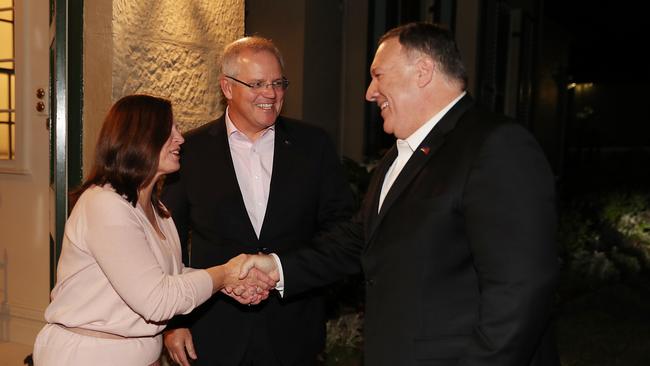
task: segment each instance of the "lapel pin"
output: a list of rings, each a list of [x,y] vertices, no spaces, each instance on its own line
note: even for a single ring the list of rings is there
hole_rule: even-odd
[[[424,155],[428,155],[428,154],[430,150],[431,149],[427,146],[424,146],[419,149]]]

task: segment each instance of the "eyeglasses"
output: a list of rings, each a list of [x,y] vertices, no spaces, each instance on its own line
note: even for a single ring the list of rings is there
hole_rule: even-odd
[[[257,81],[252,83],[248,83],[227,75],[224,76],[229,79],[230,79],[239,83],[251,89],[256,92],[260,92],[264,89],[266,89],[270,86],[277,91],[283,91],[287,89],[289,85],[289,81],[284,77],[280,80],[276,80],[271,82]]]

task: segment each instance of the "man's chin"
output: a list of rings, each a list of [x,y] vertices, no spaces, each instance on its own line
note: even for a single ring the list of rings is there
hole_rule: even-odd
[[[267,122],[274,123],[274,122],[277,118],[278,114],[274,111],[258,111],[258,120],[262,123]]]
[[[385,122],[384,121],[383,128],[384,132],[387,134],[392,135],[394,132],[391,126],[390,126]]]

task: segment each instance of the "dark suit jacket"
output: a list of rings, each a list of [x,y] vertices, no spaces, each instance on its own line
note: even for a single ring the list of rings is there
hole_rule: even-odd
[[[360,257],[366,280],[366,294],[364,351],[365,365],[492,365],[496,366],[559,365],[549,325],[558,269],[555,238],[556,226],[554,180],[546,160],[533,137],[522,127],[487,112],[480,111],[469,96],[464,96],[436,125],[405,166],[386,197],[381,211],[377,213],[378,199],[385,173],[397,155],[395,147],[389,151],[379,164],[373,177],[363,206],[355,221],[338,227],[317,240],[317,249],[296,251],[282,255],[286,297],[354,271]]]
[[[261,248],[278,254],[309,243],[316,232],[328,228],[335,222],[349,219],[353,204],[349,187],[332,144],[324,131],[296,121],[280,117],[275,126],[275,141],[273,167],[268,203],[263,225],[258,240],[248,216],[236,177],[229,147],[224,116],[188,133],[182,146],[181,170],[176,174],[168,177],[162,199],[171,212],[181,238],[185,263],[196,268],[204,268],[220,264],[241,253],[257,253]],[[190,326],[200,365],[237,365],[244,353],[252,331],[262,331],[267,333],[277,357],[286,365],[302,364],[322,350],[324,342],[324,304],[320,291],[312,291],[295,298],[282,300],[275,293],[263,304],[251,307],[241,305],[223,294],[218,294],[182,320],[174,319],[173,326]],[[187,241],[191,229],[191,250],[188,258]]]

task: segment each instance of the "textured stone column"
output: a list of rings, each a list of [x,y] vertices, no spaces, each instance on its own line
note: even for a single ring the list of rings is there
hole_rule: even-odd
[[[220,56],[224,46],[244,34],[244,0],[113,0],[112,33],[113,48],[112,91],[113,102],[124,95],[135,93],[146,93],[169,98],[173,101],[175,117],[182,130],[190,129],[217,117],[223,110],[218,81]]]

